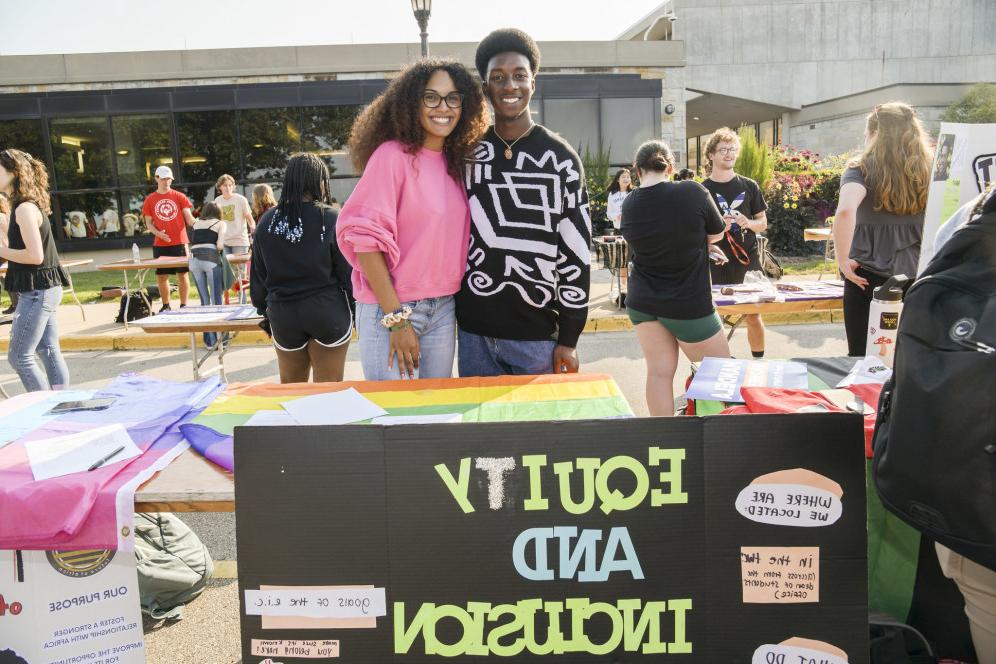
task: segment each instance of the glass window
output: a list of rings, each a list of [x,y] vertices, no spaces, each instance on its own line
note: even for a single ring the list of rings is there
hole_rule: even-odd
[[[781,144],[782,140],[781,122],[781,118],[776,118],[774,121],[774,144],[776,145]]]
[[[239,179],[238,154],[236,144],[236,119],[234,111],[208,111],[203,112],[175,113],[177,128],[181,163],[180,172],[175,174],[182,182],[215,181],[222,174],[227,173]]]
[[[360,111],[361,106],[342,106],[302,107],[301,149],[315,153],[322,158],[332,175],[353,175],[353,165],[346,152],[346,145],[352,125]]]
[[[122,236],[127,237],[144,234],[146,228],[142,213],[142,209],[145,198],[151,191],[147,189],[139,190],[125,190],[121,192],[122,209],[121,220]]]
[[[543,107],[542,100],[535,98],[531,99],[529,108],[534,122],[538,124],[544,124],[543,115]]]
[[[53,152],[56,188],[60,190],[96,188],[114,185],[110,152],[110,139],[106,116],[92,118],[61,118],[51,119],[49,126]]]
[[[83,240],[101,237],[122,237],[122,225],[118,209],[117,197],[113,191],[104,191],[79,194],[62,194],[58,196],[62,217],[60,223],[63,238],[71,240]]]
[[[331,187],[332,191],[331,196],[336,199],[336,203],[341,206],[347,199],[354,189],[360,178],[336,178],[331,181]]]
[[[148,184],[155,187],[154,172],[159,165],[174,167],[169,117],[165,114],[160,115],[112,116],[112,125],[119,184],[125,186],[129,185]]]
[[[213,201],[219,193],[215,191],[214,183],[208,184],[186,184],[175,188],[183,193],[190,199],[192,206],[192,213],[195,218],[200,216],[200,211],[204,204]]]
[[[0,121],[0,151],[10,148],[18,149],[28,153],[44,162],[46,158],[43,142],[41,120],[13,120],[9,121]]]
[[[767,121],[759,124],[759,143],[763,145],[775,145],[774,125],[774,121]]]
[[[596,152],[601,144],[599,138],[598,99],[545,99],[544,104],[544,125],[559,134],[577,150],[582,155],[587,147],[592,152]]]
[[[642,98],[607,98],[601,100],[601,137],[603,149],[609,151],[610,161],[615,164],[624,164],[631,163],[638,147],[645,141],[660,137],[660,126],[655,120],[655,107],[660,103],[660,99]]]
[[[239,126],[244,162],[246,171],[245,179],[250,181],[279,179],[283,178],[287,160],[293,153],[301,150],[301,132],[297,109],[283,108],[245,110],[240,112]]]

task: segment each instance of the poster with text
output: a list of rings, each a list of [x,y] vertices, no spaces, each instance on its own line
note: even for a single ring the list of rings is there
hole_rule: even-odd
[[[996,180],[996,124],[975,124],[941,123],[931,174],[918,273],[922,273],[935,251],[935,238],[940,229],[960,207],[978,196],[988,184]]]
[[[237,428],[235,468],[243,664],[303,664],[318,660],[366,664],[461,661],[540,662],[636,662],[669,660],[700,663],[749,662],[806,651],[836,653],[833,662],[868,663],[864,448],[861,417],[842,414],[765,415],[379,427],[355,426]]]
[[[134,553],[111,550],[80,550],[76,551],[0,551],[0,663],[5,664],[141,664],[145,662],[142,623]]]

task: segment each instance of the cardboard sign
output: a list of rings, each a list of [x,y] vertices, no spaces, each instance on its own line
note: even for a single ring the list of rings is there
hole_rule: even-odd
[[[666,653],[688,662],[749,661],[770,643],[787,650],[799,637],[833,645],[853,664],[868,662],[864,457],[860,419],[846,414],[821,414],[414,426],[263,427],[237,430],[235,463],[243,663],[311,658],[319,647],[298,642],[335,642],[334,658],[362,664],[493,660],[505,662],[656,662]],[[752,484],[760,490],[780,482],[790,490],[776,499],[806,503],[804,519],[777,524],[751,519],[737,508],[741,492]],[[371,598],[364,625],[333,626],[323,621],[355,618],[317,618],[310,602],[320,596],[354,603],[317,615],[356,616],[357,599]],[[310,601],[298,611],[281,612],[279,625],[251,604],[295,597]],[[744,579],[778,577],[781,596],[770,601],[747,594]],[[367,588],[364,592],[306,593],[304,588]],[[376,611],[373,598],[382,589],[386,610]],[[258,592],[270,588],[290,589],[287,595]],[[808,511],[822,511],[811,528]],[[822,500],[829,486],[834,504]]]
[[[0,661],[29,664],[55,664],[61,662],[85,662],[93,664],[143,664],[145,660],[141,613],[134,552],[107,550],[0,552]]]
[[[989,183],[996,181],[996,124],[975,124],[941,123],[937,146],[934,156],[925,216],[918,273],[922,273],[937,249],[935,241],[938,232],[959,208],[978,196]]]

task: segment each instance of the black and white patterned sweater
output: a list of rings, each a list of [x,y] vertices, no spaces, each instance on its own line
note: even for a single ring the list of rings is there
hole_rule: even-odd
[[[591,225],[583,166],[576,152],[563,138],[536,124],[530,133],[512,146],[512,159],[505,158],[506,147],[491,128],[479,144],[474,161],[466,166],[466,180],[471,216],[471,229],[468,265],[456,303],[459,328],[478,335],[514,340],[556,340],[558,344],[574,348],[587,320],[590,274]]]

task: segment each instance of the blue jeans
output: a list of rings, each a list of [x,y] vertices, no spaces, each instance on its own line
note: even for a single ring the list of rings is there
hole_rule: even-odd
[[[530,341],[499,339],[477,335],[458,329],[458,363],[460,377],[514,375],[536,375],[553,373],[553,354],[556,344],[553,340]]]
[[[453,295],[401,303],[412,308],[412,314],[409,320],[418,336],[420,357],[419,368],[416,372],[416,378],[451,378],[455,346],[455,304]],[[388,380],[401,378],[397,357],[389,371],[387,365],[390,344],[390,331],[379,323],[385,313],[377,304],[356,303],[356,317],[362,367],[366,380]]]
[[[222,266],[213,262],[196,258],[192,256],[189,261],[189,269],[197,288],[202,305],[221,305],[224,290],[223,283]],[[203,336],[206,346],[213,346],[217,341],[217,332],[204,332]]]
[[[20,379],[27,392],[50,389],[61,389],[69,386],[69,371],[60,350],[57,320],[57,310],[62,298],[62,286],[56,286],[43,290],[21,292],[13,318],[8,354],[8,360]],[[45,375],[40,371],[35,358],[36,351],[40,355],[45,369]]]

